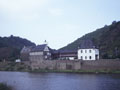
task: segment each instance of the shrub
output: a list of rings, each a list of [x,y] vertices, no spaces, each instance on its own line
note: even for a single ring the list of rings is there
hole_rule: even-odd
[[[0,90],[12,90],[12,88],[6,84],[4,83],[0,83]]]

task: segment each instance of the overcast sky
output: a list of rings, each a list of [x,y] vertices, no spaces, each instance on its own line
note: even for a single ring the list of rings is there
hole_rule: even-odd
[[[98,28],[100,28],[104,26],[104,25],[108,25],[112,23],[113,20],[119,21],[120,19],[120,0],[0,0],[0,36],[8,36],[12,35],[21,37],[26,38],[37,44],[42,44],[46,40],[51,48],[53,48],[57,49],[67,45],[68,44],[87,33],[94,31]]]

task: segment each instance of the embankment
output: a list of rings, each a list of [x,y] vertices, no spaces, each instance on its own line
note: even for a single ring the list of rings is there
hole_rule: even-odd
[[[85,61],[77,60],[72,61],[68,60],[37,60],[31,61],[31,64],[30,65],[32,69],[33,70],[37,69],[42,70],[64,70],[62,71],[67,70],[73,70],[77,71],[75,70],[88,71],[120,71],[120,60],[112,60],[109,59],[105,60],[99,60],[93,61],[95,60],[87,61],[89,60]]]

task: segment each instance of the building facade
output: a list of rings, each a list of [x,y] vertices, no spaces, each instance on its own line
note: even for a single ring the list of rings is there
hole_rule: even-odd
[[[91,40],[83,40],[80,45],[78,51],[78,59],[83,60],[99,60],[99,49],[97,48],[96,47]]]
[[[77,59],[77,51],[65,50],[56,50],[52,52],[52,59],[65,60],[73,60]]]
[[[20,53],[20,57],[22,61],[29,61],[29,54],[34,46],[24,46],[21,51]]]
[[[61,60],[73,60],[77,59],[77,51],[73,51],[67,50],[65,51],[61,51],[60,56],[59,56]]]
[[[29,59],[32,60],[50,60],[51,59],[51,55],[49,47],[48,48],[47,44],[42,44],[44,45],[39,45],[32,49],[30,53],[29,54]]]

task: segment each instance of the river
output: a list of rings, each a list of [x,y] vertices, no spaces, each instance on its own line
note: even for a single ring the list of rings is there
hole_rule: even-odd
[[[120,90],[120,74],[85,74],[67,73],[37,73],[19,72],[0,72],[0,82],[2,82],[6,83],[11,86],[14,87],[15,90]]]

